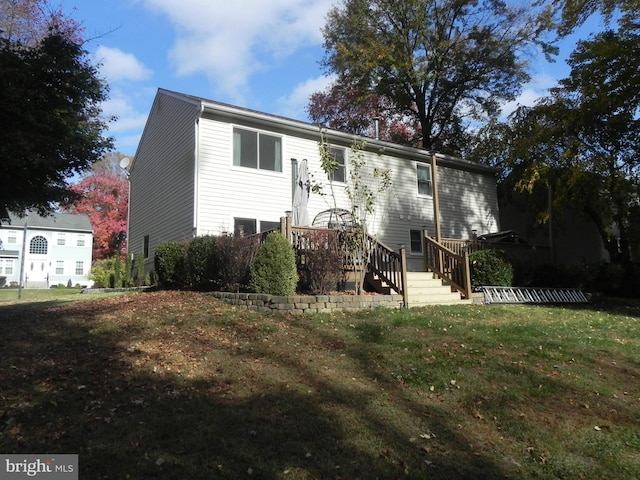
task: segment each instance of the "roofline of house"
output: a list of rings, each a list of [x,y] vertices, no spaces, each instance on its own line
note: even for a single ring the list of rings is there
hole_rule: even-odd
[[[307,137],[320,139],[320,128],[332,143],[339,143],[346,146],[352,145],[361,141],[365,142],[364,150],[420,161],[424,163],[429,163],[434,153],[439,165],[447,166],[492,175],[499,173],[497,168],[473,162],[449,155],[362,136],[343,132],[307,122],[236,106],[165,89],[159,88],[157,93],[187,101],[200,108],[200,116],[208,114],[219,115],[231,118],[243,118],[255,123],[272,125],[276,124],[290,132],[294,132]]]

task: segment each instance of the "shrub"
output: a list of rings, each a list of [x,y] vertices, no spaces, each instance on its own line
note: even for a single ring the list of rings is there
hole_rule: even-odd
[[[486,285],[499,286],[512,286],[513,282],[514,273],[512,264],[506,260],[501,252],[495,250],[487,249],[474,252],[469,255],[471,270],[471,282],[474,287]]]
[[[219,255],[216,237],[209,235],[195,237],[187,246],[186,257],[190,283],[194,288],[205,291],[217,288],[221,285],[221,277]]]
[[[93,288],[109,288],[114,286],[116,277],[120,278],[123,272],[118,272],[116,276],[116,269],[122,269],[122,262],[116,261],[116,257],[97,261],[93,265],[89,277],[93,282]]]
[[[287,239],[276,231],[267,235],[265,241],[258,250],[250,268],[251,285],[256,292],[278,295],[291,295],[295,293],[298,277],[296,265],[295,252]]]
[[[154,264],[159,286],[163,288],[170,289],[185,288],[188,284],[188,280],[186,264],[186,255],[187,243],[175,241],[173,242],[166,242],[159,244],[155,252],[154,259]]]
[[[229,291],[239,291],[249,288],[250,284],[250,266],[260,245],[254,237],[247,237],[223,235],[217,239],[222,283],[221,287]]]
[[[301,268],[301,276],[303,277],[304,289],[308,289],[314,293],[319,294],[325,294],[332,290],[336,289],[340,281],[343,280],[344,273],[343,260],[343,254],[340,247],[337,232],[333,230],[310,232],[307,236],[308,248],[304,250],[303,258]]]

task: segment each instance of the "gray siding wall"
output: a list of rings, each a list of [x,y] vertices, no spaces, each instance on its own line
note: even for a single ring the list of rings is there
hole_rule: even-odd
[[[131,188],[130,196],[129,241],[128,249],[130,253],[143,253],[144,237],[149,236],[150,250],[146,268],[151,268],[156,247],[160,242],[185,240],[193,236],[195,194],[194,171],[196,144],[196,124],[199,113],[199,103],[187,101],[164,94],[158,94],[154,103],[144,133],[133,163],[130,176]]]

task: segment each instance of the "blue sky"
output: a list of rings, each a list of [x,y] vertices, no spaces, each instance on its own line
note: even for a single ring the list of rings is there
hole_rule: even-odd
[[[110,87],[110,99],[104,106],[104,112],[119,118],[110,125],[109,134],[114,137],[116,150],[127,155],[134,154],[157,89],[164,88],[300,120],[307,120],[304,109],[310,93],[322,89],[329,83],[319,64],[323,54],[321,28],[324,24],[326,12],[336,2],[329,0],[62,0],[61,5],[64,11],[83,25],[88,43],[84,46],[90,53]],[[542,57],[532,64],[532,82],[526,86],[517,102],[505,107],[508,112],[518,103],[529,105],[569,73],[563,59],[571,52],[575,39],[570,39],[561,44],[561,59],[550,65]],[[589,33],[589,28],[599,30],[601,25],[592,23],[577,35],[583,37]]]

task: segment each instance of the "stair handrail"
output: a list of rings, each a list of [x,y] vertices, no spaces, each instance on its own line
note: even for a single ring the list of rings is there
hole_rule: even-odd
[[[371,235],[367,235],[367,251],[370,251],[368,266],[369,271],[376,275],[382,280],[392,289],[402,296],[404,304],[407,305],[407,294],[406,289],[407,279],[407,273],[406,250],[404,246],[400,247],[400,253],[396,252],[392,249]]]
[[[471,288],[469,253],[465,249],[459,254],[446,247],[431,237],[424,230],[425,250],[425,262],[427,269],[432,271],[444,280],[448,282],[459,291],[467,299],[471,298]]]

